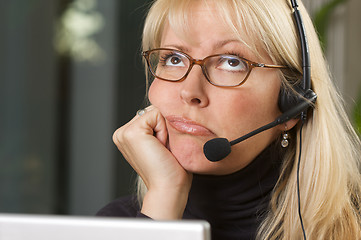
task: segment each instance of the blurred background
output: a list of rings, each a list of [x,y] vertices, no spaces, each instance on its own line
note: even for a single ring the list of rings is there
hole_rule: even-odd
[[[145,84],[143,67],[141,61],[141,35],[144,19],[150,0],[1,0],[0,5],[0,212],[81,215],[94,215],[100,208],[113,199],[132,192],[135,175],[112,143],[112,135],[114,130],[132,118],[137,110],[144,106]],[[304,2],[314,19],[324,43],[325,53],[329,61],[331,71],[337,86],[344,97],[347,110],[357,129],[361,126],[361,27],[361,0],[305,0]]]

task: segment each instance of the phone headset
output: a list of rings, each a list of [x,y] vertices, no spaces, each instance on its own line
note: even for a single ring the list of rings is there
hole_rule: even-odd
[[[301,211],[299,179],[300,164],[302,148],[302,132],[303,126],[307,118],[307,112],[309,108],[313,108],[315,101],[316,103],[317,95],[311,88],[311,70],[309,52],[308,43],[301,15],[298,9],[298,5],[297,0],[290,0],[293,10],[293,14],[300,41],[300,43],[302,54],[302,80],[300,84],[294,87],[294,91],[289,90],[281,87],[278,100],[278,106],[282,113],[282,114],[272,122],[257,129],[243,136],[232,141],[229,141],[225,138],[217,138],[210,140],[204,144],[203,151],[207,159],[213,162],[220,161],[230,154],[232,145],[239,143],[255,135],[285,122],[294,118],[300,118],[301,124],[299,138],[299,154],[297,166],[297,185],[298,207],[298,213],[304,239],[306,240],[306,235],[302,218]]]

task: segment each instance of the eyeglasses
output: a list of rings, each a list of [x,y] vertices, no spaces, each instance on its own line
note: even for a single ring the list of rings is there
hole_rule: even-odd
[[[221,54],[211,55],[201,60],[194,59],[186,53],[177,50],[165,48],[158,48],[142,52],[142,55],[146,60],[150,71],[153,76],[162,80],[171,81],[181,81],[185,79],[190,72],[193,66],[197,65],[201,66],[202,71],[208,82],[216,86],[232,87],[242,85],[248,78],[253,68],[259,67],[262,68],[287,68],[286,66],[257,63],[235,55],[227,54]]]

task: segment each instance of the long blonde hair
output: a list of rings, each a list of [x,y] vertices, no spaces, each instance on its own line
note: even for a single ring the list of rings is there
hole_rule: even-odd
[[[344,110],[343,103],[331,80],[318,39],[310,18],[301,1],[298,5],[304,21],[310,51],[312,88],[319,95],[314,110],[310,114],[302,132],[302,153],[300,169],[300,185],[301,211],[308,239],[361,239],[361,178],[360,169],[361,143],[350,122]],[[250,50],[259,56],[265,51],[275,64],[288,65],[291,71],[287,70],[281,73],[282,87],[291,88],[294,82],[294,76],[300,77],[302,70],[300,44],[291,12],[289,0],[202,0],[206,5],[212,2],[218,10],[218,15]],[[293,130],[293,142],[289,148],[283,163],[280,177],[273,193],[268,214],[259,229],[257,239],[302,239],[302,234],[298,212],[296,167],[299,150],[299,141],[300,128],[298,124]],[[188,17],[190,6],[196,0],[158,0],[153,3],[146,20],[143,35],[143,50],[160,47],[163,28],[167,22],[182,36],[187,36]],[[144,194],[146,189],[140,180],[139,189],[140,199]],[[241,30],[251,39],[259,39],[259,41],[248,41],[242,37]]]

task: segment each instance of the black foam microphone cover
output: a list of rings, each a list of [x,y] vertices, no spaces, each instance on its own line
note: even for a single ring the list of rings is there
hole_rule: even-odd
[[[231,153],[231,145],[229,141],[225,138],[216,138],[206,142],[203,147],[203,151],[207,159],[213,162],[219,161],[220,160],[224,158]]]

